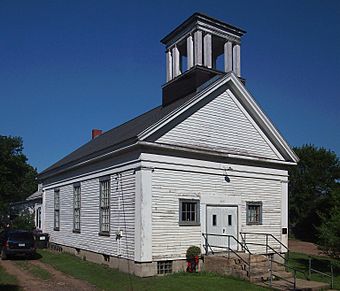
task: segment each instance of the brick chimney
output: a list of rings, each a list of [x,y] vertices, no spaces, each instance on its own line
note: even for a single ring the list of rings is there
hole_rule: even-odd
[[[96,138],[97,137],[102,134],[102,130],[98,129],[92,129],[92,139]]]

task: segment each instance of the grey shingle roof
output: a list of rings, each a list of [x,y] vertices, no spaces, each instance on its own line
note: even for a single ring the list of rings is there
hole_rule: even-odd
[[[137,135],[152,125],[157,122],[180,106],[193,97],[196,94],[191,94],[174,102],[164,107],[163,106],[159,106],[127,122],[104,133],[80,147],[48,168],[43,171],[39,174],[40,177],[48,172],[49,172],[58,168],[71,166],[77,163],[97,156],[132,143],[137,140]]]

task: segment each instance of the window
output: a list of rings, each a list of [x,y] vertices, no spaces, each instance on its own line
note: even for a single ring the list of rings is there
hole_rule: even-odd
[[[59,189],[55,189],[54,192],[54,230],[58,231],[60,227],[60,193]]]
[[[105,177],[100,179],[100,232],[98,232],[102,235],[109,235],[110,227],[110,182],[109,177]]]
[[[200,209],[199,205],[199,200],[190,200],[180,199],[179,220],[179,224],[182,225],[200,225],[200,220],[199,213]]]
[[[217,215],[213,214],[212,217],[212,224],[213,226],[217,226]]]
[[[81,200],[81,192],[80,183],[76,183],[78,184],[74,184],[73,193],[73,232],[80,232],[80,218]]]
[[[157,264],[157,274],[165,274],[172,273],[172,261],[158,261]]]
[[[35,226],[39,229],[41,229],[41,207],[38,207],[36,211],[36,221]]]
[[[228,226],[232,226],[232,215],[228,215]]]
[[[262,224],[262,202],[247,202],[246,205],[246,220],[248,225],[255,225]]]

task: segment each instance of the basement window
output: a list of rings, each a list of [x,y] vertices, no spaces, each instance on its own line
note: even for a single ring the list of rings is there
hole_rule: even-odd
[[[157,274],[167,274],[172,273],[172,261],[158,261],[157,264]]]
[[[179,202],[179,223],[180,225],[184,225],[195,226],[200,225],[200,218],[199,214],[200,210],[200,205],[199,200],[180,199]]]
[[[260,201],[252,202],[254,201],[250,202],[246,202],[246,219],[247,225],[258,225],[262,224],[262,202]]]

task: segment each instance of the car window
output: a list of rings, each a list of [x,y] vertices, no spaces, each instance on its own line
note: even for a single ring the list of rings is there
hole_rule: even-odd
[[[16,233],[10,233],[9,235],[9,239],[16,240],[32,240],[34,239],[32,233],[26,232],[18,232]]]

